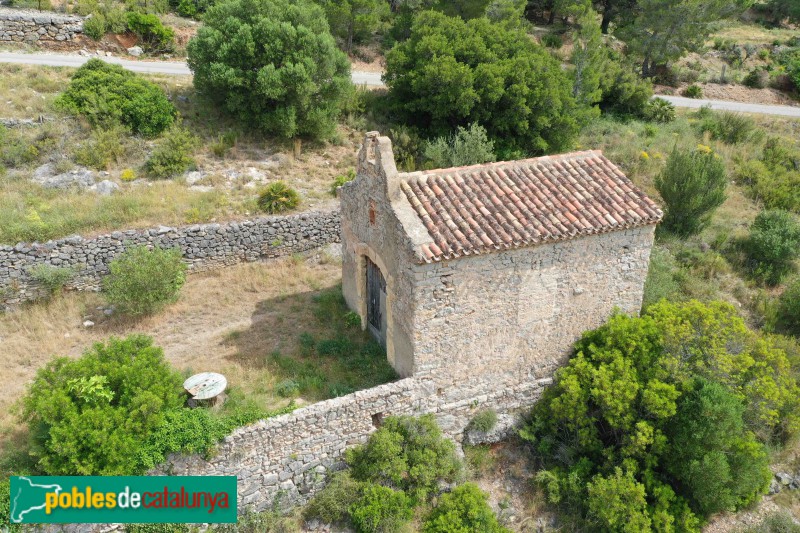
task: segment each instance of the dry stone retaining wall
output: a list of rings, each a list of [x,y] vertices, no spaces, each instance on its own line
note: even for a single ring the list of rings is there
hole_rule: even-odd
[[[158,246],[166,248],[180,247],[191,271],[201,271],[242,262],[284,256],[340,241],[339,210],[325,212],[312,212],[295,215],[264,217],[250,220],[220,224],[200,224],[176,228],[163,226],[153,229],[118,231],[88,239],[75,236],[45,243],[20,243],[15,246],[0,246],[0,307],[36,299],[42,295],[42,290],[30,274],[32,268],[41,264],[74,269],[76,275],[66,288],[81,290],[98,290],[101,277],[107,273],[109,262],[128,247],[136,245]]]
[[[64,41],[71,40],[78,34],[83,32],[83,17],[72,15],[68,15],[39,11],[4,8],[0,7],[0,41],[33,42],[42,40],[57,41]]]
[[[346,449],[364,443],[384,416],[433,413],[444,433],[459,442],[465,436],[469,442],[493,442],[506,437],[513,430],[521,412],[537,400],[544,386],[550,383],[551,379],[530,380],[503,387],[458,383],[444,389],[438,383],[411,377],[305,407],[288,414],[265,420],[236,430],[221,443],[214,458],[207,460],[199,456],[173,455],[150,475],[235,475],[238,479],[238,500],[240,513],[249,510],[287,509],[306,502],[324,486],[330,474],[344,467],[343,456]],[[491,434],[465,435],[465,429],[478,410],[492,408],[500,414],[500,424]]]

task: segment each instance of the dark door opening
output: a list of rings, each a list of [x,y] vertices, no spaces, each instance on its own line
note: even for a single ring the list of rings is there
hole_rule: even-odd
[[[385,347],[386,343],[386,285],[384,277],[378,266],[368,258],[366,258],[367,310],[367,325],[370,332],[381,345]]]

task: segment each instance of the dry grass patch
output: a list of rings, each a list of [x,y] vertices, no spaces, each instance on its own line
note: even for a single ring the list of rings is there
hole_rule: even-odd
[[[319,253],[306,259],[296,257],[265,263],[252,263],[190,276],[178,302],[157,315],[136,321],[117,316],[107,317],[102,312],[102,295],[91,293],[65,293],[49,302],[27,306],[17,312],[0,315],[3,372],[0,381],[4,393],[0,399],[0,426],[13,424],[10,409],[38,370],[54,355],[76,357],[93,343],[114,336],[142,333],[153,337],[156,345],[163,347],[167,360],[186,374],[207,371],[221,372],[228,378],[229,386],[266,409],[285,406],[294,395],[298,404],[327,398],[345,390],[372,386],[395,378],[384,354],[358,327],[346,327],[339,289],[341,266],[320,260],[325,257]],[[349,351],[341,354],[320,352],[317,344],[338,339]],[[299,382],[298,390],[286,395],[278,394],[274,386],[287,380]],[[89,319],[96,324],[86,329],[82,323]],[[309,349],[307,337],[315,338],[315,344]]]

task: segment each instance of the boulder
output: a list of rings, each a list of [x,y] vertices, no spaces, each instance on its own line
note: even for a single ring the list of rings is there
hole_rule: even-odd
[[[108,196],[119,190],[121,187],[112,181],[108,180],[104,180],[95,185],[94,189],[97,193],[103,196]]]
[[[95,182],[95,177],[94,172],[83,167],[79,167],[67,172],[56,174],[56,170],[53,164],[48,163],[37,168],[34,172],[32,179],[33,182],[38,184],[45,188],[56,189],[64,189],[72,187],[87,188],[92,187]]]
[[[141,56],[143,54],[143,50],[141,47],[137,46],[132,46],[134,47],[127,48],[127,53],[132,56],[137,57]]]

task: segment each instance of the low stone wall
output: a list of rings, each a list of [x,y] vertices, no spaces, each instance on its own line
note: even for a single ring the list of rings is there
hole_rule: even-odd
[[[128,247],[136,245],[159,246],[165,248],[180,247],[191,271],[201,271],[242,262],[288,255],[340,241],[339,210],[325,212],[312,212],[295,215],[264,217],[250,220],[220,224],[200,224],[176,228],[163,226],[151,229],[119,231],[87,239],[75,236],[40,244],[21,243],[14,246],[0,246],[0,306],[34,300],[44,294],[30,274],[31,269],[41,264],[74,269],[76,275],[66,288],[81,290],[98,290],[102,276],[106,274],[111,260]]]
[[[83,32],[83,17],[31,10],[24,10],[0,7],[0,41],[33,42],[41,40],[60,41],[72,40],[78,34]]]
[[[412,377],[322,402],[236,430],[221,443],[214,458],[207,460],[199,456],[172,455],[165,464],[150,472],[151,475],[235,475],[238,479],[238,499],[240,513],[248,510],[287,509],[306,502],[324,486],[330,473],[344,468],[343,458],[344,450],[365,442],[384,417],[393,415],[433,413],[446,436],[461,442],[466,428],[473,416],[482,409],[493,408],[500,414],[500,425],[489,434],[467,435],[469,442],[494,442],[508,436],[520,419],[519,414],[527,410],[538,398],[543,388],[553,381],[549,378],[521,382],[512,387],[491,387],[478,389],[473,385],[459,384],[443,389],[440,384]]]

